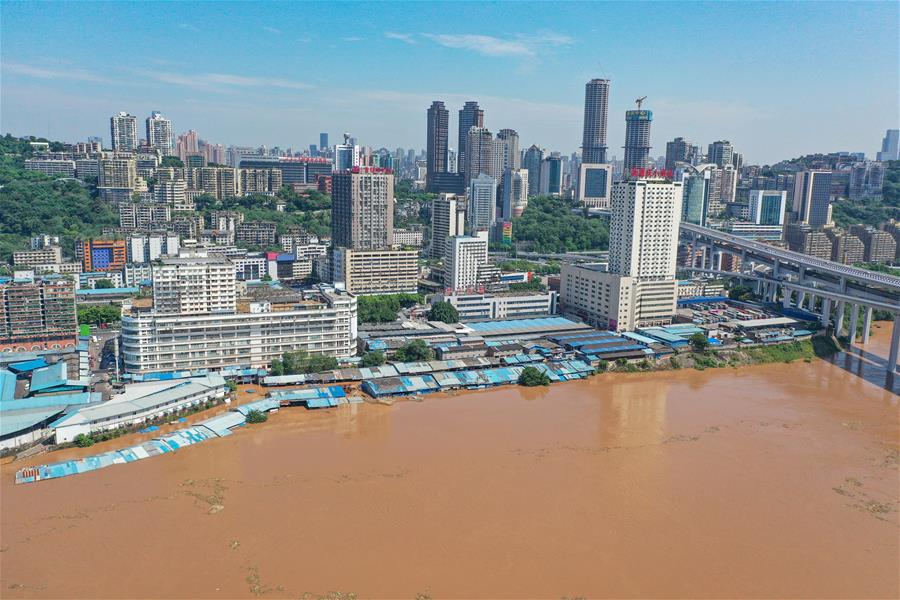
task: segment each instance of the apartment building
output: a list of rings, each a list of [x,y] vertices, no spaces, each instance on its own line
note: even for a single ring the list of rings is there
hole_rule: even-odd
[[[77,342],[78,327],[75,305],[75,282],[65,277],[53,276],[38,278],[17,273],[13,278],[0,278],[0,351],[22,352],[52,349],[74,348]]]

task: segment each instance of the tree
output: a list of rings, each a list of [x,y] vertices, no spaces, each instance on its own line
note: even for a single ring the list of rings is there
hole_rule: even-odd
[[[279,359],[273,359],[269,370],[270,374],[274,376],[279,376],[284,375],[284,370],[282,361]]]
[[[97,325],[101,323],[118,323],[121,319],[121,310],[120,306],[109,304],[111,305],[81,305],[77,307],[78,324],[82,325]]]
[[[509,286],[510,291],[523,292],[528,292],[533,291],[542,292],[546,291],[546,287],[539,279],[534,279],[527,282],[521,282],[511,283]]]
[[[424,303],[424,298],[419,294],[389,294],[374,296],[360,296],[357,301],[359,322],[367,323],[372,322],[390,322],[396,320],[398,314],[401,309]]]
[[[383,365],[385,362],[385,357],[384,352],[377,350],[367,352],[363,355],[359,363],[360,367],[371,367]]]
[[[181,168],[185,166],[182,160],[176,156],[166,156],[162,158],[161,167],[166,168],[170,167]]]
[[[229,391],[233,393],[237,391],[237,385],[235,381],[231,380],[230,380],[226,382],[227,388],[228,386]]]
[[[749,301],[753,299],[754,293],[751,287],[742,284],[732,285],[729,290],[728,295],[729,299],[741,301]]]
[[[259,410],[254,409],[249,411],[246,416],[246,422],[250,424],[262,423],[267,421],[268,417],[267,413]]]
[[[601,218],[588,218],[573,211],[579,207],[575,202],[547,196],[538,196],[530,199],[522,216],[513,220],[513,236],[516,241],[530,242],[534,250],[541,253],[574,251],[595,249],[604,250],[608,248],[609,231],[607,221]]]
[[[395,358],[401,362],[412,362],[429,361],[434,359],[434,351],[422,340],[413,340],[402,346],[395,352]]]
[[[518,384],[526,387],[545,386],[549,385],[551,381],[549,376],[544,372],[532,366],[528,366],[523,369],[518,379]]]
[[[94,443],[94,439],[88,435],[82,434],[78,434],[73,440],[76,446],[84,448],[85,447],[91,447]]]
[[[114,284],[110,279],[102,278],[104,279],[99,279],[95,281],[94,285],[94,289],[114,289]]]
[[[689,342],[693,350],[697,352],[703,352],[709,347],[710,343],[706,335],[702,332],[697,332],[690,336]]]
[[[442,301],[433,304],[428,314],[428,319],[432,321],[438,321],[450,324],[459,322],[459,314],[457,309],[448,301]]]
[[[321,354],[311,354],[301,349],[296,351],[286,352],[280,362],[280,365],[285,375],[312,373],[317,373],[336,369],[338,365],[336,358]],[[273,375],[274,373],[276,361],[273,361]]]

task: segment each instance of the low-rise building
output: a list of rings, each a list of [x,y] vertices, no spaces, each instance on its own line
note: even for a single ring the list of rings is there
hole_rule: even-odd
[[[276,244],[276,225],[274,222],[262,221],[251,221],[242,223],[236,226],[234,230],[235,236],[235,240],[247,244],[265,248]]]
[[[13,252],[13,265],[33,267],[33,266],[47,264],[57,264],[62,262],[62,249],[58,246],[50,246],[41,249]]]
[[[58,175],[68,177],[75,177],[76,169],[74,160],[62,160],[35,158],[25,159],[24,166],[26,170],[39,172],[49,175]]]
[[[405,246],[419,248],[421,248],[423,244],[423,231],[414,229],[401,229],[395,228],[393,231],[393,241],[395,249]]]
[[[458,311],[460,321],[472,321],[494,319],[515,319],[557,314],[557,293],[552,291],[526,293],[508,292],[494,293],[437,295],[434,300],[449,302]]]

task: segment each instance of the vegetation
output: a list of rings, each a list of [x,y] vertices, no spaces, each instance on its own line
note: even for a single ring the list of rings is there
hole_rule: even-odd
[[[331,200],[329,196],[314,190],[299,195],[288,187],[283,187],[274,197],[260,194],[253,194],[241,197],[227,197],[220,200],[208,194],[204,194],[195,199],[196,211],[204,215],[213,210],[232,210],[242,213],[246,221],[261,220],[275,222],[279,234],[285,233],[288,229],[299,228],[317,236],[329,236],[331,229]],[[286,206],[283,212],[276,209],[278,203],[282,203]]]
[[[689,341],[692,348],[695,352],[705,352],[708,348],[710,344],[709,340],[705,334],[701,332],[697,332],[690,336]]]
[[[583,215],[573,214],[572,210],[578,206],[572,201],[544,196],[539,196],[530,199],[522,216],[513,221],[513,234],[515,241],[528,242],[536,252],[552,253],[587,250],[604,250],[608,248],[609,231],[607,222],[599,218],[590,219]]]
[[[890,219],[900,220],[900,161],[890,161],[885,164],[885,172],[881,198],[865,198],[860,201],[845,199],[841,199],[833,203],[833,218],[838,225],[844,227],[855,224],[863,224],[876,226]]]
[[[361,323],[391,322],[397,319],[398,312],[403,308],[408,308],[417,304],[423,304],[425,300],[421,294],[395,294],[391,295],[363,296],[358,297],[358,318]]]
[[[543,275],[556,274],[560,274],[560,263],[555,261],[549,261],[545,263],[539,263],[521,259],[511,259],[499,263],[498,268],[502,271],[508,271],[521,272],[526,271]]]
[[[434,304],[428,314],[428,319],[432,321],[439,321],[450,324],[459,322],[459,314],[457,310],[450,302],[442,301]]]
[[[551,381],[549,376],[544,372],[532,366],[527,366],[522,371],[518,379],[518,384],[526,387],[547,386],[549,385]]]
[[[167,168],[170,167],[180,168],[185,166],[182,160],[176,156],[166,156],[162,158],[161,167]]]
[[[609,362],[602,359],[598,361],[597,370],[598,373],[606,372],[608,370],[609,366]]]
[[[338,364],[336,358],[320,354],[311,354],[302,350],[286,352],[281,359],[273,359],[270,370],[272,375],[284,375],[316,373],[333,370],[337,368]]]
[[[900,268],[894,267],[879,263],[859,263],[853,266],[862,268],[870,271],[883,273],[895,276],[900,277]]]
[[[108,305],[79,305],[77,308],[77,316],[79,325],[98,325],[102,323],[118,323],[121,319],[121,306],[110,304]]]
[[[229,390],[229,392],[233,393],[237,391],[237,386],[236,382],[232,380],[227,380],[226,384]]]
[[[246,422],[249,424],[253,424],[262,423],[267,421],[268,417],[267,413],[259,410],[254,409],[249,411],[246,416]]]
[[[109,279],[103,278],[105,279],[98,279],[94,284],[94,289],[110,289],[114,288],[113,282]]]
[[[751,301],[755,299],[755,294],[752,287],[741,284],[737,284],[730,287],[728,294],[729,299],[741,301]]]
[[[546,291],[546,287],[539,279],[535,279],[527,282],[518,282],[509,284],[510,291],[523,292],[537,291],[540,292]]]
[[[75,445],[82,448],[92,446],[94,443],[94,439],[88,435],[82,434],[78,434],[73,440]]]
[[[378,350],[374,351],[370,351],[365,353],[362,357],[359,364],[360,367],[373,367],[383,365],[386,361],[384,352]]]
[[[396,360],[403,362],[416,362],[433,360],[435,356],[433,349],[428,346],[423,340],[413,340],[402,346],[396,351],[395,356]]]

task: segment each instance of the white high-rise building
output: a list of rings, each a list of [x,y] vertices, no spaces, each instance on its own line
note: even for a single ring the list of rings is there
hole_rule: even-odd
[[[515,217],[520,217],[523,213],[527,205],[529,173],[527,169],[507,169],[504,173],[501,187],[502,191],[502,220],[508,221]]]
[[[137,124],[136,117],[125,112],[120,112],[116,115],[112,116],[110,120],[111,142],[113,151],[120,152],[132,152],[136,151],[138,145],[137,134]]]
[[[677,287],[675,276],[679,224],[682,210],[682,184],[665,179],[639,179],[635,178],[614,184],[612,193],[609,256],[608,266],[605,270],[599,265],[564,264],[561,275],[561,301],[566,311],[579,316],[596,325],[618,331],[628,331],[636,328],[670,323],[676,307]]]
[[[469,199],[467,211],[468,224],[471,232],[490,229],[496,223],[496,180],[490,175],[482,174],[471,181],[469,189]]]
[[[172,234],[162,234],[158,235],[152,234],[150,235],[139,235],[127,237],[127,258],[129,263],[148,263],[167,255],[173,256],[178,254],[180,247],[180,240],[178,235]]]
[[[444,259],[447,239],[464,233],[466,211],[465,206],[465,198],[449,193],[442,193],[432,201],[432,230],[430,256],[435,259]]]
[[[235,266],[222,255],[199,252],[185,252],[177,257],[163,258],[161,263],[153,266],[153,306],[156,313],[185,315],[235,312],[236,308],[236,287]]]
[[[479,276],[488,262],[488,233],[480,230],[475,236],[459,236],[448,238],[444,260],[444,287],[452,291],[475,289],[479,282]]]
[[[170,120],[166,118],[158,111],[152,111],[151,116],[146,119],[146,130],[147,142],[150,147],[160,151],[164,157],[174,154],[174,146],[172,125]]]
[[[187,186],[185,180],[173,180],[171,181],[157,181],[154,187],[154,198],[157,203],[166,204],[175,212],[190,212],[194,210],[195,206],[193,200],[193,196],[187,197]]]

